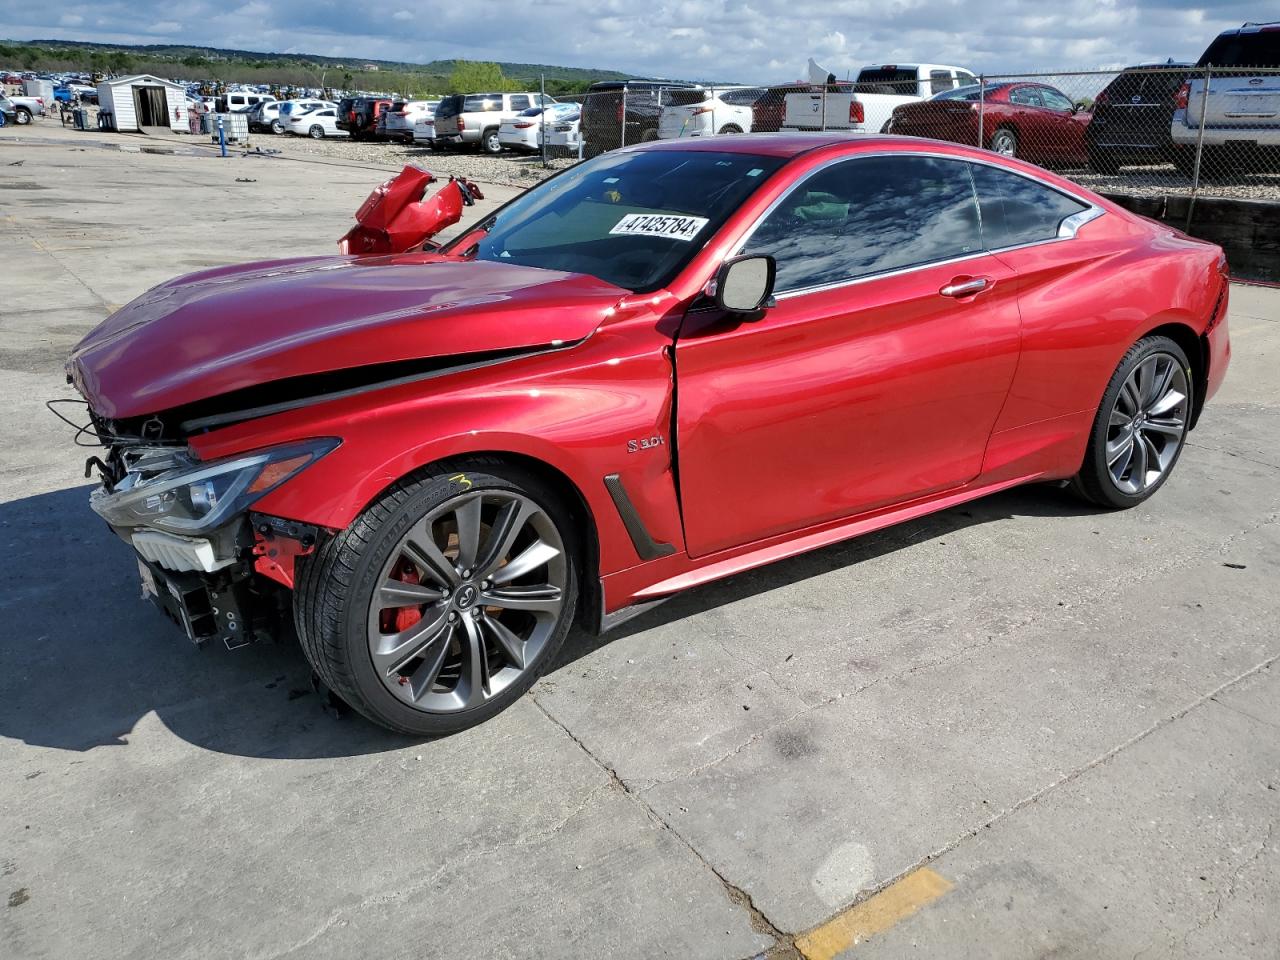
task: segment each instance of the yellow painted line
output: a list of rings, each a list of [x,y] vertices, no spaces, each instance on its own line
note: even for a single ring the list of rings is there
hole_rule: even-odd
[[[821,926],[797,939],[796,946],[807,960],[829,960],[874,935],[889,929],[950,890],[953,884],[928,867],[921,867],[869,899],[852,907]]]

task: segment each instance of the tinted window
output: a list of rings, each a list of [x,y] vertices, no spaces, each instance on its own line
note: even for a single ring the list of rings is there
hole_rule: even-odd
[[[977,206],[965,162],[912,156],[853,158],[820,172],[799,184],[767,217],[745,245],[744,253],[770,254],[777,260],[777,292],[782,292],[838,282],[910,266],[976,253],[981,249]]]
[[[461,112],[464,101],[463,97],[459,95],[454,95],[443,98],[437,108],[436,112],[436,116],[441,119],[455,116]]]
[[[497,111],[501,109],[502,94],[478,94],[466,96],[462,109],[463,113]]]
[[[531,105],[530,98],[527,94],[515,94],[510,96],[510,109],[515,110],[522,110],[529,109]]]
[[[767,94],[762,88],[751,88],[726,92],[719,98],[726,104],[738,106],[751,106]]]
[[[653,151],[630,154],[605,154],[571,169],[522,195],[496,214],[476,249],[476,259],[591,275],[633,291],[653,290],[667,282],[700,249],[730,214],[783,163],[783,158],[705,151]]]
[[[995,249],[1057,238],[1060,225],[1066,218],[1087,209],[1086,205],[1051,188],[1025,177],[984,164],[972,164],[972,171],[982,216],[983,243],[986,248]]]
[[[957,74],[957,86],[965,86],[977,84],[977,78],[968,72],[960,71]]]
[[[1032,87],[1016,87],[1010,91],[1009,97],[1009,101],[1014,104],[1040,107],[1042,103],[1038,90]]]
[[[950,72],[945,70],[939,71],[935,70],[930,72],[930,90],[931,94],[937,94],[954,88]]]
[[[1214,40],[1199,61],[1198,65],[1229,66],[1280,67],[1280,31],[1271,30],[1220,36]]]
[[[1069,111],[1073,110],[1074,105],[1072,101],[1063,94],[1056,90],[1051,88],[1041,88],[1039,92],[1045,106],[1051,109]]]
[[[984,92],[982,87],[976,84],[962,87],[936,95],[933,99],[946,100],[960,100],[977,101],[982,96],[989,100],[996,92],[1005,88],[1009,84],[995,83],[987,83]]]

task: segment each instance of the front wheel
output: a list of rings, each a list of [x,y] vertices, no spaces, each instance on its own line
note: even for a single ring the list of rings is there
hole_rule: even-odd
[[[418,478],[400,482],[371,506],[348,528],[303,561],[294,600],[295,618],[304,652],[325,684],[370,720],[395,731],[424,737],[454,733],[490,718],[518,699],[550,663],[573,623],[578,597],[578,551],[571,518],[555,493],[536,476],[499,460],[489,459],[439,464]]]
[[[1095,504],[1117,510],[1138,505],[1150,497],[1167,480],[1183,449],[1191,417],[1193,381],[1188,360],[1179,344],[1164,336],[1144,337],[1125,354],[1104,392],[1090,435],[1084,464],[1072,483],[1076,491]]]

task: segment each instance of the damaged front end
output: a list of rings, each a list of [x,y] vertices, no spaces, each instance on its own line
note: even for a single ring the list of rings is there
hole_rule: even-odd
[[[143,593],[173,619],[196,644],[219,639],[230,648],[280,635],[288,620],[288,590],[292,585],[293,560],[312,551],[321,532],[313,527],[251,513],[253,503],[337,447],[339,440],[326,438],[254,451],[213,461],[200,461],[184,443],[165,443],[98,433],[106,449],[106,457],[90,457],[86,472],[97,466],[102,485],[91,493],[90,506],[137,554]]]
[[[430,238],[460,220],[464,207],[472,205],[484,196],[475,184],[465,179],[451,177],[444,187],[427,198],[426,189],[438,179],[428,171],[412,166],[405,166],[401,173],[374,189],[356,213],[357,225],[339,240],[339,249],[342,254],[379,255],[403,253],[433,248]]]

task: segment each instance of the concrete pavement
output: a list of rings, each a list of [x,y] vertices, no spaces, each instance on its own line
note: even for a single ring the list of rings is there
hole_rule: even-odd
[[[0,390],[6,411],[0,469],[0,832],[0,957],[41,957],[748,957],[758,953],[895,957],[1273,957],[1280,953],[1280,866],[1274,829],[1280,817],[1280,589],[1280,388],[1275,377],[1280,291],[1233,288],[1233,367],[1165,489],[1140,509],[1117,514],[1092,511],[1051,486],[1021,489],[695,590],[600,639],[572,637],[560,662],[520,704],[480,728],[446,740],[415,744],[321,710],[296,649],[193,650],[139,597],[131,556],[87,510],[82,452],[42,403],[67,394],[60,363],[71,344],[112,309],[176,273],[242,260],[330,251],[381,172],[314,162],[123,153],[74,141],[20,144],[6,129],[0,140]],[[476,215],[511,195],[494,187]]]

